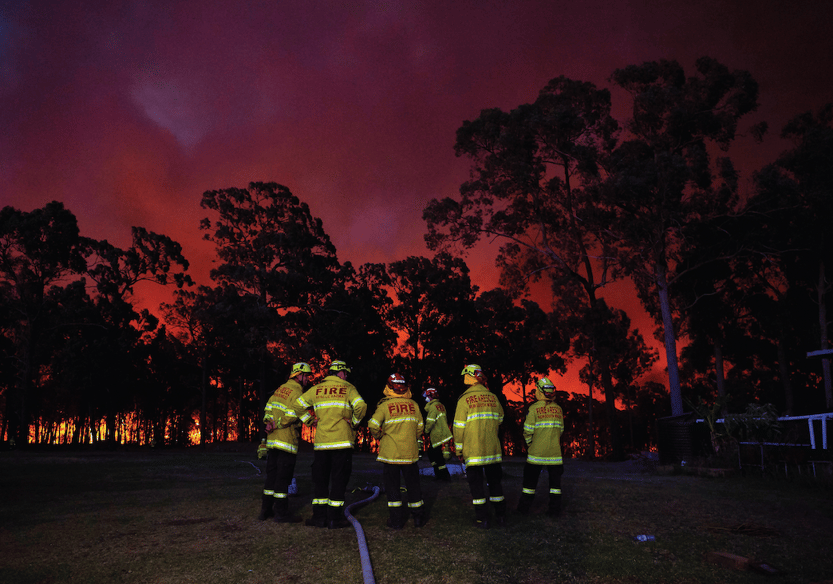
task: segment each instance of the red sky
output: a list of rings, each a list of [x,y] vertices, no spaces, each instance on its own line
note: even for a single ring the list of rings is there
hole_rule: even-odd
[[[649,0],[513,1],[222,1],[4,1],[0,7],[0,203],[28,211],[59,199],[78,217],[82,234],[127,246],[132,224],[168,235],[182,243],[196,281],[207,284],[212,249],[201,241],[199,201],[204,190],[246,186],[251,181],[273,181],[286,185],[321,218],[343,262],[387,262],[424,254],[422,210],[430,198],[454,195],[467,176],[467,162],[454,156],[455,129],[490,106],[508,109],[532,101],[549,79],[562,75],[610,87],[606,81],[615,68],[662,58],[677,59],[689,72],[696,57],[709,54],[734,69],[748,69],[760,84],[760,108],[744,124],[767,120],[772,132],[764,146],[745,141],[746,175],[772,159],[784,146],[775,138],[786,119],[833,100],[833,8],[828,0],[804,1]],[[487,246],[469,262],[476,283],[486,290],[497,285],[491,266],[496,246]],[[634,303],[626,287],[610,291],[612,304],[624,307]],[[623,121],[628,106],[624,94],[614,92],[616,115]]]

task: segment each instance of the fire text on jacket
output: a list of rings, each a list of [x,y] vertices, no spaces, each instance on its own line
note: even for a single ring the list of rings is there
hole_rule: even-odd
[[[473,395],[466,397],[466,404],[470,407],[492,407],[496,405],[496,397],[492,394],[483,394],[481,395]]]
[[[393,415],[400,414],[413,414],[415,411],[414,404],[411,402],[400,402],[396,403],[390,403],[388,406],[389,414]]]
[[[347,396],[347,388],[338,386],[332,386],[328,387],[320,387],[316,389],[316,396]]]

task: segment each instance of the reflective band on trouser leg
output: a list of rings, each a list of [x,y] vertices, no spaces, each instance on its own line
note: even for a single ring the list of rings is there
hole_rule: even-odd
[[[421,500],[420,501],[412,503],[408,502],[408,507],[412,509],[422,507],[425,501]]]
[[[344,501],[338,501],[330,500],[329,502],[329,506],[332,507],[337,507],[339,508],[344,506]]]
[[[266,496],[274,496],[274,491],[272,490],[263,489],[263,495]]]
[[[312,501],[312,505],[328,505],[330,504],[330,500],[328,499],[313,499]]]
[[[536,489],[527,488],[523,488],[522,491],[523,494],[532,495],[534,495],[536,491]]]
[[[400,501],[389,501],[388,503],[388,507],[398,508],[402,506],[402,502]]]
[[[561,494],[561,489],[557,488],[550,489],[550,494],[559,495]]]
[[[473,499],[473,504],[476,505],[483,505],[486,503],[486,499],[484,498],[482,499]]]
[[[288,493],[281,493],[276,492],[275,491],[274,496],[276,499],[284,499],[288,497]]]
[[[500,495],[502,496],[490,497],[489,496],[489,501],[493,503],[497,503],[503,501],[504,501],[504,496]]]

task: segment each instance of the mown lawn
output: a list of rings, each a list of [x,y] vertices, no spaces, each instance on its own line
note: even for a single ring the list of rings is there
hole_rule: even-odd
[[[473,528],[470,493],[462,476],[447,484],[423,477],[423,488],[431,519],[425,527],[391,531],[385,525],[387,511],[384,495],[354,511],[365,532],[375,579],[379,583],[633,583],[748,582],[809,583],[833,579],[833,500],[830,487],[742,477],[719,479],[622,471],[621,465],[567,461],[564,479],[564,511],[560,519],[546,519],[543,476],[531,517],[510,515],[507,529],[484,531]],[[253,446],[240,452],[143,450],[124,452],[42,451],[0,453],[0,583],[26,583],[292,583],[303,584],[364,582],[356,535],[352,528],[334,531],[257,521],[265,463],[255,458]],[[371,456],[356,454],[349,503],[371,496],[359,488],[381,484],[380,467]],[[775,576],[723,567],[703,559],[717,550],[764,562],[779,571]],[[312,451],[303,451],[296,470],[300,493],[290,502],[305,518],[310,516]],[[504,463],[504,482],[510,507],[517,503],[523,460],[511,459]],[[634,543],[636,534],[654,534],[656,542]]]

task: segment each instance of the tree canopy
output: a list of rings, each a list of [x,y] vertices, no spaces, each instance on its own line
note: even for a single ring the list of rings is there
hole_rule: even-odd
[[[321,220],[301,198],[275,182],[251,182],[245,187],[206,191],[201,198],[203,238],[214,246],[216,261],[208,283],[193,283],[181,246],[173,238],[136,226],[125,248],[81,235],[75,216],[58,201],[31,211],[0,208],[0,393],[2,436],[20,443],[191,444],[227,440],[256,440],[261,434],[262,407],[271,391],[286,378],[293,362],[307,361],[319,377],[332,359],[345,359],[353,370],[351,378],[369,404],[379,400],[388,374],[405,373],[415,394],[435,386],[451,411],[462,389],[460,370],[467,363],[480,363],[508,413],[503,433],[507,453],[523,453],[520,427],[536,378],[575,369],[588,392],[559,387],[559,398],[568,420],[567,455],[623,457],[625,450],[655,447],[657,417],[680,413],[686,401],[744,410],[749,402],[766,402],[784,413],[812,413],[833,407],[829,359],[807,360],[807,350],[830,349],[827,310],[832,239],[825,234],[833,184],[833,105],[795,116],[781,132],[792,146],[755,173],[751,193],[739,193],[741,178],[728,152],[757,101],[757,84],[746,71],[733,71],[712,58],[701,58],[689,76],[675,61],[648,62],[614,71],[610,82],[630,95],[630,115],[623,123],[613,118],[610,90],[557,76],[533,100],[508,111],[487,108],[458,128],[454,150],[472,166],[457,195],[430,200],[423,212],[431,257],[413,255],[386,263],[342,264]],[[654,317],[668,363],[668,390],[655,375],[657,356],[629,315],[607,295],[608,285],[629,278],[645,310]],[[485,240],[498,241],[499,286],[483,291],[473,282],[464,255]],[[157,309],[139,305],[133,290],[142,281],[172,288],[170,300]],[[762,126],[748,132],[763,140]]]

